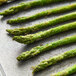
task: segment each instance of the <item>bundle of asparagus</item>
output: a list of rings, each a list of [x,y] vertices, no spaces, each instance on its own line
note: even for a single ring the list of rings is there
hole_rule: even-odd
[[[34,48],[33,48],[29,51],[24,52],[19,56],[17,58],[18,61],[25,60],[26,60],[35,56],[41,53],[55,48],[65,45],[73,43],[76,43],[76,35],[70,37],[66,37],[66,38],[50,43],[42,46],[38,46]]]
[[[15,35],[19,35],[28,34],[39,30],[50,26],[53,26],[59,23],[66,22],[67,21],[76,19],[76,12],[72,13],[70,13],[59,17],[49,21],[42,23],[34,25],[34,26],[23,28],[9,29],[7,29],[7,33],[8,32],[11,34]]]
[[[54,3],[66,1],[71,1],[69,0],[33,0],[35,1],[31,1],[26,3],[22,3],[17,6],[12,7],[7,10],[4,11],[0,13],[0,15],[4,15],[3,16],[14,14],[24,10],[38,6],[42,6]]]
[[[32,34],[24,36],[14,36],[14,38],[13,39],[20,43],[28,44],[33,43],[36,41],[38,41],[49,37],[56,34],[70,30],[76,29],[76,22],[71,23],[67,24],[61,26],[50,29],[46,31],[39,32],[35,34]]]
[[[57,73],[58,74],[53,74],[50,76],[68,76],[73,74],[76,73],[76,64],[74,65],[73,66],[66,69],[62,71]]]
[[[44,11],[40,13],[38,13],[34,15],[26,17],[20,17],[16,19],[12,19],[7,21],[7,23],[11,24],[16,23],[20,23],[29,21],[37,19],[43,17],[50,15],[62,13],[76,9],[76,3],[74,4],[68,5],[57,8]]]
[[[53,58],[50,58],[47,60],[42,61],[40,64],[32,68],[34,69],[33,72],[34,73],[44,69],[47,68],[47,67],[57,63],[63,60],[74,57],[76,56],[76,49],[72,50],[71,50],[57,56],[51,57]],[[75,69],[76,69],[76,68],[75,67]]]

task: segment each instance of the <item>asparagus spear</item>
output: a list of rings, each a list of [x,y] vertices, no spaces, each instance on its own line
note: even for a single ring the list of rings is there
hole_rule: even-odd
[[[4,11],[0,13],[0,15],[4,15],[3,16],[14,14],[27,9],[38,6],[42,6],[54,3],[66,1],[71,1],[69,0],[33,0],[35,1],[31,1],[26,3],[22,3],[17,6],[12,7],[7,10]]]
[[[34,34],[30,34],[25,36],[14,36],[14,38],[12,38],[18,42],[26,44],[35,43],[33,42],[38,41],[46,38],[56,34],[70,30],[76,29],[76,22],[74,22],[72,23],[66,24],[61,26],[50,29],[46,31],[42,31]]]
[[[50,43],[42,46],[38,46],[34,48],[33,48],[29,51],[24,52],[19,56],[17,58],[18,61],[26,60],[35,56],[41,53],[55,48],[65,45],[73,43],[76,43],[76,35],[72,35],[74,36],[67,37],[63,39]]]
[[[53,9],[41,12],[42,13],[38,13],[34,15],[26,17],[20,17],[16,19],[12,19],[7,21],[7,23],[11,24],[16,23],[20,23],[29,21],[33,20],[46,16],[60,13],[66,12],[71,10],[76,9],[76,4],[71,4],[73,5],[69,5],[58,8]]]
[[[76,73],[76,64],[74,65],[73,66],[66,69],[60,72],[59,72],[56,74],[50,75],[53,76],[68,76],[73,74]]]
[[[72,50],[71,50],[57,56],[55,56],[51,58],[50,58],[47,60],[42,61],[41,63],[34,67],[32,68],[34,69],[33,72],[34,73],[42,70],[48,67],[49,66],[50,66],[59,62],[66,59],[71,58],[76,56],[76,49]]]
[[[46,38],[59,33],[70,30],[76,29],[76,22],[74,22],[72,23],[67,24],[54,28],[50,29],[46,31],[42,31],[35,34],[31,34],[24,36],[14,36],[14,38],[12,38],[18,42],[26,44],[35,43],[33,42],[38,41]]]
[[[50,26],[53,26],[59,23],[65,22],[71,20],[76,19],[76,12],[68,14],[67,14],[54,19],[46,22],[34,25],[34,26],[22,28],[11,29],[7,29],[7,33],[8,32],[11,34],[15,35],[19,35],[28,34],[39,30]]]

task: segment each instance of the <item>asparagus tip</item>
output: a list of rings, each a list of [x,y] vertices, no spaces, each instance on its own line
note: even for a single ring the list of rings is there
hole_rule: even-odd
[[[22,54],[16,58],[18,61],[23,61],[24,59],[23,58],[24,54],[22,57]]]
[[[20,43],[23,43],[24,39],[22,39],[22,36],[14,36],[13,39],[14,40]]]
[[[8,25],[9,24],[12,24],[12,22],[15,23],[14,20],[10,19],[12,20],[7,20]]]
[[[14,36],[13,39],[14,40],[20,43],[27,44],[29,44],[28,40],[27,42],[28,39],[23,36]]]
[[[11,30],[10,29],[6,29],[7,32],[10,33],[11,33]]]
[[[13,40],[19,40],[19,37],[17,36],[15,36],[14,35]]]
[[[33,70],[32,74],[34,75],[35,72]]]
[[[35,68],[34,66],[31,67],[33,71]]]
[[[1,11],[0,14],[0,15],[4,15]]]
[[[35,71],[36,67],[32,66],[33,71],[32,72],[34,75],[36,73],[36,69]]]
[[[10,22],[8,19],[7,21],[8,25]]]
[[[33,70],[32,72],[33,76],[35,72],[34,71],[35,67],[33,66],[30,68]]]
[[[15,58],[19,61],[21,61],[19,57]]]

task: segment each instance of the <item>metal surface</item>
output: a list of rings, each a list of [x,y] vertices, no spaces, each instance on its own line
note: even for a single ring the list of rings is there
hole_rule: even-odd
[[[67,32],[56,35],[41,41],[35,43],[31,45],[26,45],[18,43],[12,40],[12,37],[7,34],[6,30],[7,28],[12,29],[14,28],[31,26],[38,23],[46,21],[52,19],[61,15],[64,15],[62,14],[56,15],[48,17],[46,17],[42,19],[40,19],[33,21],[28,22],[23,24],[19,24],[15,26],[7,24],[6,22],[9,18],[10,19],[23,16],[27,16],[32,15],[39,12],[49,9],[61,6],[67,5],[73,3],[75,3],[76,1],[76,0],[72,1],[74,2],[67,2],[61,3],[50,5],[43,7],[36,8],[25,11],[22,12],[12,16],[8,17],[0,17],[1,18],[0,23],[0,62],[3,67],[4,70],[6,74],[6,76],[32,76],[32,71],[31,66],[34,66],[40,63],[42,60],[47,59],[50,57],[52,57],[59,54],[69,50],[71,50],[75,48],[76,48],[76,44],[73,44],[57,48],[44,53],[45,54],[42,54],[38,56],[28,60],[29,61],[22,62],[18,62],[16,59],[17,56],[23,52],[29,50],[34,47],[41,44],[44,44],[58,40],[68,36],[74,35],[76,34],[76,30],[74,30]],[[76,64],[76,58],[73,58],[69,59],[65,61],[59,63],[53,66],[48,67],[48,68],[43,71],[36,74],[34,75],[37,76],[50,76],[50,74],[61,71],[62,70],[74,64]],[[25,0],[20,0],[22,1],[17,1],[6,5],[0,6],[0,11],[2,11],[9,8],[10,7],[19,4],[17,3],[26,2]],[[55,27],[66,23],[64,23],[54,26],[52,27]],[[70,22],[65,22],[68,23],[73,21],[68,21]],[[70,12],[66,12],[69,13],[70,13]],[[75,76],[76,76],[76,74],[74,75]],[[72,12],[74,11],[70,11]]]
[[[0,76],[6,76],[4,71],[0,63]]]

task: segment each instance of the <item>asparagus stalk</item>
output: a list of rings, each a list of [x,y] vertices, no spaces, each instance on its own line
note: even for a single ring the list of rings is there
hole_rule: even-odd
[[[76,19],[76,12],[72,13],[70,13],[59,17],[49,21],[43,23],[37,24],[33,26],[22,28],[11,29],[7,29],[7,33],[8,32],[11,34],[15,35],[19,35],[28,34],[39,30],[50,26],[53,26],[59,23],[65,22],[71,20]]]
[[[12,7],[7,10],[4,11],[0,13],[0,15],[6,16],[7,15],[11,15],[19,12],[24,10],[38,6],[42,6],[54,3],[66,1],[71,1],[69,0],[33,0],[35,1],[31,1],[26,3],[21,3],[17,6]]]
[[[14,38],[13,39],[20,43],[28,44],[33,43],[36,41],[38,41],[49,37],[56,34],[70,30],[72,30],[76,29],[76,22],[74,22],[72,23],[66,24],[61,26],[50,29],[46,31],[42,31],[34,34],[30,34],[25,36],[14,36]]]
[[[73,74],[76,73],[76,64],[72,66],[60,72],[59,72],[56,74],[50,75],[53,76],[68,76]]]
[[[41,63],[34,67],[33,66],[33,70],[34,68],[33,73],[43,70],[49,66],[50,66],[59,62],[66,59],[71,58],[76,56],[76,49],[72,50],[71,50],[57,56],[55,56],[51,58],[50,58],[47,60],[42,61]],[[58,74],[58,76],[59,76],[59,75]],[[61,74],[61,76],[62,76],[62,75]],[[65,74],[65,76],[66,76],[66,75]]]
[[[16,23],[20,23],[29,21],[33,20],[46,16],[55,14],[62,13],[73,10],[74,9],[76,9],[76,4],[72,4],[72,5],[63,6],[63,7],[52,9],[45,11],[44,11],[40,13],[38,13],[34,15],[26,17],[20,17],[16,19],[12,19],[7,21],[7,23],[11,24]]]
[[[73,43],[76,43],[76,35],[72,35],[74,36],[67,37],[63,39],[50,43],[42,46],[38,46],[33,48],[29,51],[24,52],[19,56],[17,58],[18,61],[26,60],[35,56],[41,53],[55,48],[65,45]]]

